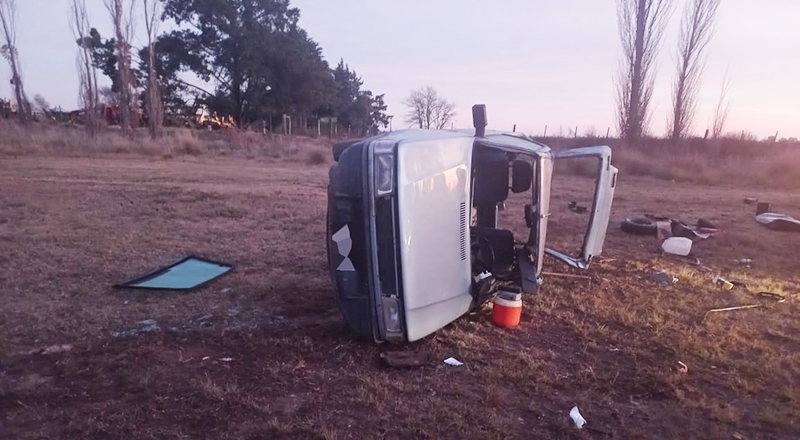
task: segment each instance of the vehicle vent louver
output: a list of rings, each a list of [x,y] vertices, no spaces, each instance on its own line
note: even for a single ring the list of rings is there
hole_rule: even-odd
[[[467,216],[466,207],[466,203],[462,202],[460,205],[460,253],[462,261],[466,260],[467,253],[466,252],[466,222]]]

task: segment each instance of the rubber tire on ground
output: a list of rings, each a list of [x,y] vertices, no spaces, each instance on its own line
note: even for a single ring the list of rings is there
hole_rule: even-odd
[[[657,236],[657,226],[655,221],[649,218],[643,217],[639,217],[635,218],[626,218],[621,224],[622,231],[631,234],[640,235]]]

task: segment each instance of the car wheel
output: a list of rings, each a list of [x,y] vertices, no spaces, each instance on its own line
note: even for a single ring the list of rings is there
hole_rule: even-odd
[[[655,221],[651,219],[642,217],[636,218],[628,218],[621,222],[621,227],[622,231],[630,234],[656,236],[657,234],[657,226]]]

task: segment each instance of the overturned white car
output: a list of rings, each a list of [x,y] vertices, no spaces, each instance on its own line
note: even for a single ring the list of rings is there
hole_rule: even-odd
[[[328,196],[328,258],[339,306],[347,323],[358,337],[381,341],[415,341],[433,333],[493,296],[500,287],[516,286],[524,293],[535,293],[542,282],[542,260],[546,252],[577,268],[585,268],[601,251],[609,219],[618,170],[610,164],[611,149],[606,146],[578,148],[554,153],[549,147],[520,134],[485,131],[485,106],[474,106],[473,114],[476,130],[404,130],[334,146],[335,165],[331,168]],[[581,253],[575,258],[545,247],[553,166],[553,160],[597,157],[599,170],[591,214]],[[498,208],[508,198],[509,192],[530,194],[530,203],[525,205],[524,214],[529,236],[518,238],[498,224]]]

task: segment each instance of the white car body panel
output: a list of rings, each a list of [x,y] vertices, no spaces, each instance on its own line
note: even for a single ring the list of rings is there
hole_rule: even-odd
[[[464,136],[445,139],[424,139],[401,142],[397,148],[397,165],[399,228],[404,310],[408,341],[418,340],[441,328],[468,311],[472,303],[470,254],[469,245],[470,180],[473,138]]]

